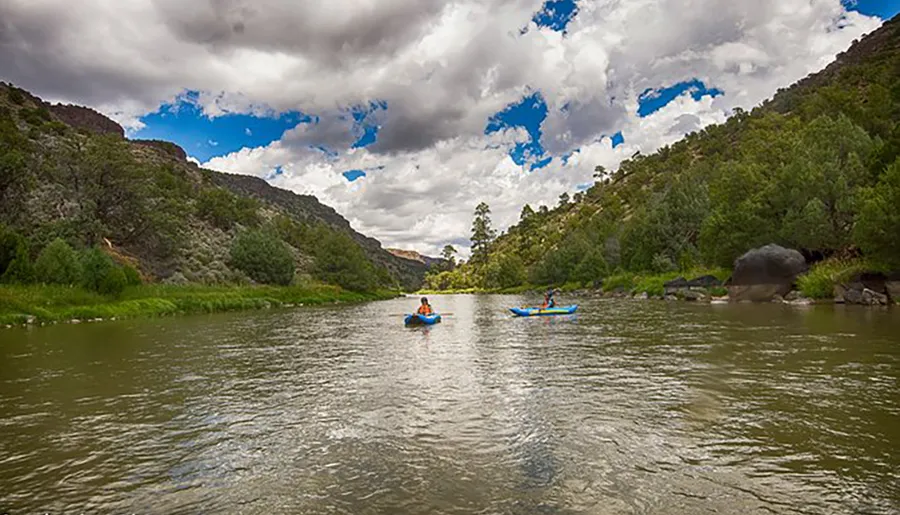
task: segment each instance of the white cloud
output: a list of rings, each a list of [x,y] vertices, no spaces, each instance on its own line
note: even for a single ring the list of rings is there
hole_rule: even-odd
[[[647,153],[691,130],[719,121],[735,106],[750,108],[783,87],[824,66],[855,39],[879,26],[880,20],[845,12],[839,0],[759,0],[751,3],[726,0],[580,0],[566,37],[528,21],[543,3],[539,0],[460,0],[456,2],[387,0],[316,2],[226,0],[187,2],[180,0],[84,1],[71,10],[60,0],[6,0],[0,6],[0,75],[46,98],[91,105],[132,128],[140,127],[139,117],[187,90],[201,91],[197,103],[210,117],[237,111],[262,115],[291,109],[322,116],[323,123],[289,130],[282,140],[262,148],[246,149],[207,163],[217,169],[266,177],[278,165],[285,172],[272,180],[275,184],[318,196],[351,220],[355,227],[389,244],[436,253],[445,242],[467,239],[472,210],[481,199],[490,203],[500,228],[516,220],[523,202],[554,204],[558,195],[590,180],[595,164],[612,168],[639,149]],[[542,128],[544,146],[557,156],[576,150],[565,165],[558,156],[546,168],[529,173],[516,166],[506,154],[513,143],[528,138],[520,129],[487,136],[482,133],[489,116],[531,91],[540,90],[551,112]],[[635,116],[639,93],[695,78],[726,93],[696,102],[686,95],[646,119]],[[348,106],[386,100],[389,109],[371,115],[380,127],[377,143],[366,149],[348,148],[357,135],[343,116]],[[340,172],[379,167],[351,184]],[[622,130],[626,142],[613,150],[608,135]],[[339,152],[335,159],[308,147],[319,143]]]

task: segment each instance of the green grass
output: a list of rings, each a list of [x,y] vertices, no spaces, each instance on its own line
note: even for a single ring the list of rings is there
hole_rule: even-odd
[[[463,289],[451,289],[441,290],[423,289],[413,292],[418,295],[440,295],[463,294],[477,294],[490,293],[490,291],[480,288],[467,288]]]
[[[635,293],[641,293],[645,292],[651,296],[663,296],[665,292],[664,283],[671,281],[684,274],[673,272],[659,275],[641,276],[635,278],[633,289]]]
[[[836,260],[827,260],[816,264],[805,274],[799,277],[797,281],[799,291],[806,297],[814,299],[828,299],[834,297],[834,286],[838,283],[847,281],[855,274],[871,269],[863,260]]]
[[[414,294],[421,295],[440,295],[463,294],[521,294],[532,293],[537,294],[542,293],[547,290],[550,286],[538,286],[531,284],[524,284],[518,286],[503,288],[488,289],[484,288],[451,289],[443,290],[435,290],[425,289],[419,290]],[[582,285],[575,283],[568,283],[560,287],[560,291],[569,292],[582,289]]]
[[[626,293],[646,293],[651,296],[664,296],[664,284],[679,277],[691,280],[706,275],[711,275],[722,281],[726,280],[732,273],[726,269],[717,268],[715,269],[694,269],[684,272],[672,272],[661,274],[645,274],[623,273],[610,276],[603,280],[603,291],[610,292],[622,287]],[[717,293],[721,293],[722,288],[713,288]]]
[[[128,288],[120,297],[108,297],[77,288],[33,285],[29,286],[0,286],[0,325],[21,324],[32,318],[37,322],[57,322],[75,319],[114,318],[126,318],[260,309],[290,305],[316,305],[341,302],[358,302],[396,297],[394,292],[383,291],[368,293],[350,292],[335,286],[311,285],[288,287],[258,286],[187,286],[147,285]]]

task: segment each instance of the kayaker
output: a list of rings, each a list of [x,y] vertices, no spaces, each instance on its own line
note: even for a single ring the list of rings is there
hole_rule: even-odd
[[[428,300],[425,296],[421,300],[421,304],[417,310],[417,314],[429,316],[434,313],[432,308],[428,302]]]
[[[553,296],[558,290],[551,288],[545,293],[544,297],[544,301],[541,308],[544,309],[552,308],[556,306]]]

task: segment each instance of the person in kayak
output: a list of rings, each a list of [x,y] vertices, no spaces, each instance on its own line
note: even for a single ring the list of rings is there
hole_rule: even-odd
[[[421,304],[417,310],[417,314],[422,315],[429,316],[433,314],[434,312],[428,301],[426,297],[421,298]]]
[[[544,301],[540,308],[545,309],[556,307],[555,301],[553,297],[555,293],[560,291],[552,288],[545,293],[544,297]]]

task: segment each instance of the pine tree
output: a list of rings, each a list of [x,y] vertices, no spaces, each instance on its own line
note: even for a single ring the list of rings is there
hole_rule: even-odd
[[[471,241],[472,245],[472,255],[470,262],[477,264],[483,263],[486,259],[489,245],[496,235],[496,231],[491,227],[490,208],[486,203],[482,202],[475,208],[475,216],[473,221]]]

